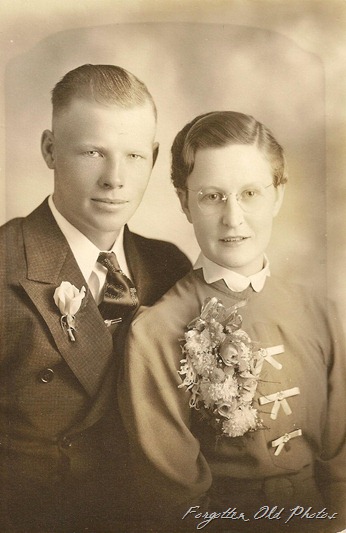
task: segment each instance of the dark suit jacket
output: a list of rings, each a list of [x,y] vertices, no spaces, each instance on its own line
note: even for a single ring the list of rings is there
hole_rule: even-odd
[[[124,327],[118,328],[113,336],[105,324],[89,290],[76,317],[76,342],[71,342],[60,324],[61,313],[53,301],[54,291],[62,281],[68,281],[80,289],[86,282],[63,235],[57,226],[46,201],[26,218],[12,220],[0,229],[1,258],[0,447],[1,451],[0,482],[2,487],[0,525],[1,531],[80,531],[83,527],[104,528],[107,522],[109,531],[117,531],[116,521],[121,519],[121,512],[129,498],[126,481],[130,478],[126,466],[126,442],[116,405],[116,367],[121,359],[122,345],[126,332]],[[145,238],[130,232],[126,226],[124,238],[125,255],[142,305],[151,305],[190,269],[190,262],[173,244]]]

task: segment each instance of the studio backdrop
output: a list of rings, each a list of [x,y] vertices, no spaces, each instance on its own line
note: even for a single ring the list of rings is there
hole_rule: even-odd
[[[9,62],[5,74],[6,152],[6,219],[26,215],[53,190],[53,174],[46,167],[40,153],[40,137],[43,130],[51,127],[50,93],[54,85],[67,71],[85,63],[117,64],[129,70],[146,83],[156,102],[158,110],[158,126],[157,139],[160,143],[160,154],[142,204],[130,223],[131,229],[147,236],[160,238],[176,243],[193,261],[199,252],[192,229],[180,209],[175,192],[170,182],[170,147],[177,132],[196,115],[214,110],[233,110],[250,114],[270,128],[285,150],[289,168],[289,176],[283,208],[275,221],[273,238],[268,252],[274,270],[284,276],[294,276],[295,281],[325,287],[327,249],[326,242],[325,95],[324,68],[319,57],[301,48],[293,41],[279,33],[258,28],[227,24],[165,23],[125,23],[69,30],[51,35]]]

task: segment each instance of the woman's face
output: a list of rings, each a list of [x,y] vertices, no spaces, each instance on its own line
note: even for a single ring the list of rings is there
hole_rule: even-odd
[[[248,276],[260,271],[263,266],[263,255],[270,239],[273,219],[279,211],[283,199],[284,185],[274,188],[272,170],[269,162],[255,145],[227,145],[222,147],[201,149],[196,152],[194,168],[187,180],[186,186],[189,190],[179,190],[178,192],[182,207],[189,221],[193,224],[196,237],[203,254],[210,260],[219,265],[243,275]],[[219,199],[223,197],[217,192],[224,193],[223,199],[227,196],[227,202]],[[203,194],[198,194],[203,189]]]

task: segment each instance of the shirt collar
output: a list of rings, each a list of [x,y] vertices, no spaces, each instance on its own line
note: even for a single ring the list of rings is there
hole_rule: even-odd
[[[83,234],[76,228],[64,217],[58,211],[55,206],[51,195],[48,200],[49,207],[56,222],[67,241],[79,267],[86,281],[88,281],[97,261],[100,250]],[[123,271],[127,272],[127,267],[123,244],[124,227],[122,227],[116,241],[110,251],[113,251],[117,257],[118,262]]]
[[[223,267],[211,261],[201,253],[193,267],[194,270],[201,268],[203,269],[203,274],[205,281],[209,284],[223,279],[229,289],[235,292],[243,292],[250,284],[256,292],[260,292],[263,289],[267,276],[270,276],[270,265],[267,256],[264,255],[264,264],[262,269],[257,273],[248,277],[239,274]]]

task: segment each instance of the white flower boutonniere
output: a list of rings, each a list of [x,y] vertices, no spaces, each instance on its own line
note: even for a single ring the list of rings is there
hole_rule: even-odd
[[[227,310],[217,298],[207,298],[202,307],[201,314],[188,325],[182,349],[183,358],[179,372],[184,378],[180,387],[185,387],[191,392],[190,407],[201,410],[215,428],[219,429],[224,436],[235,437],[241,436],[250,431],[254,431],[262,426],[257,410],[254,406],[254,398],[263,362],[263,354],[251,340],[247,333],[241,328],[242,318],[237,309],[247,302],[241,302]]]
[[[75,341],[74,331],[76,330],[75,323],[75,316],[80,308],[82,301],[86,294],[86,290],[84,286],[79,290],[69,282],[63,281],[54,293],[54,302],[58,307],[62,315],[60,321],[62,329],[66,329],[71,341]]]

